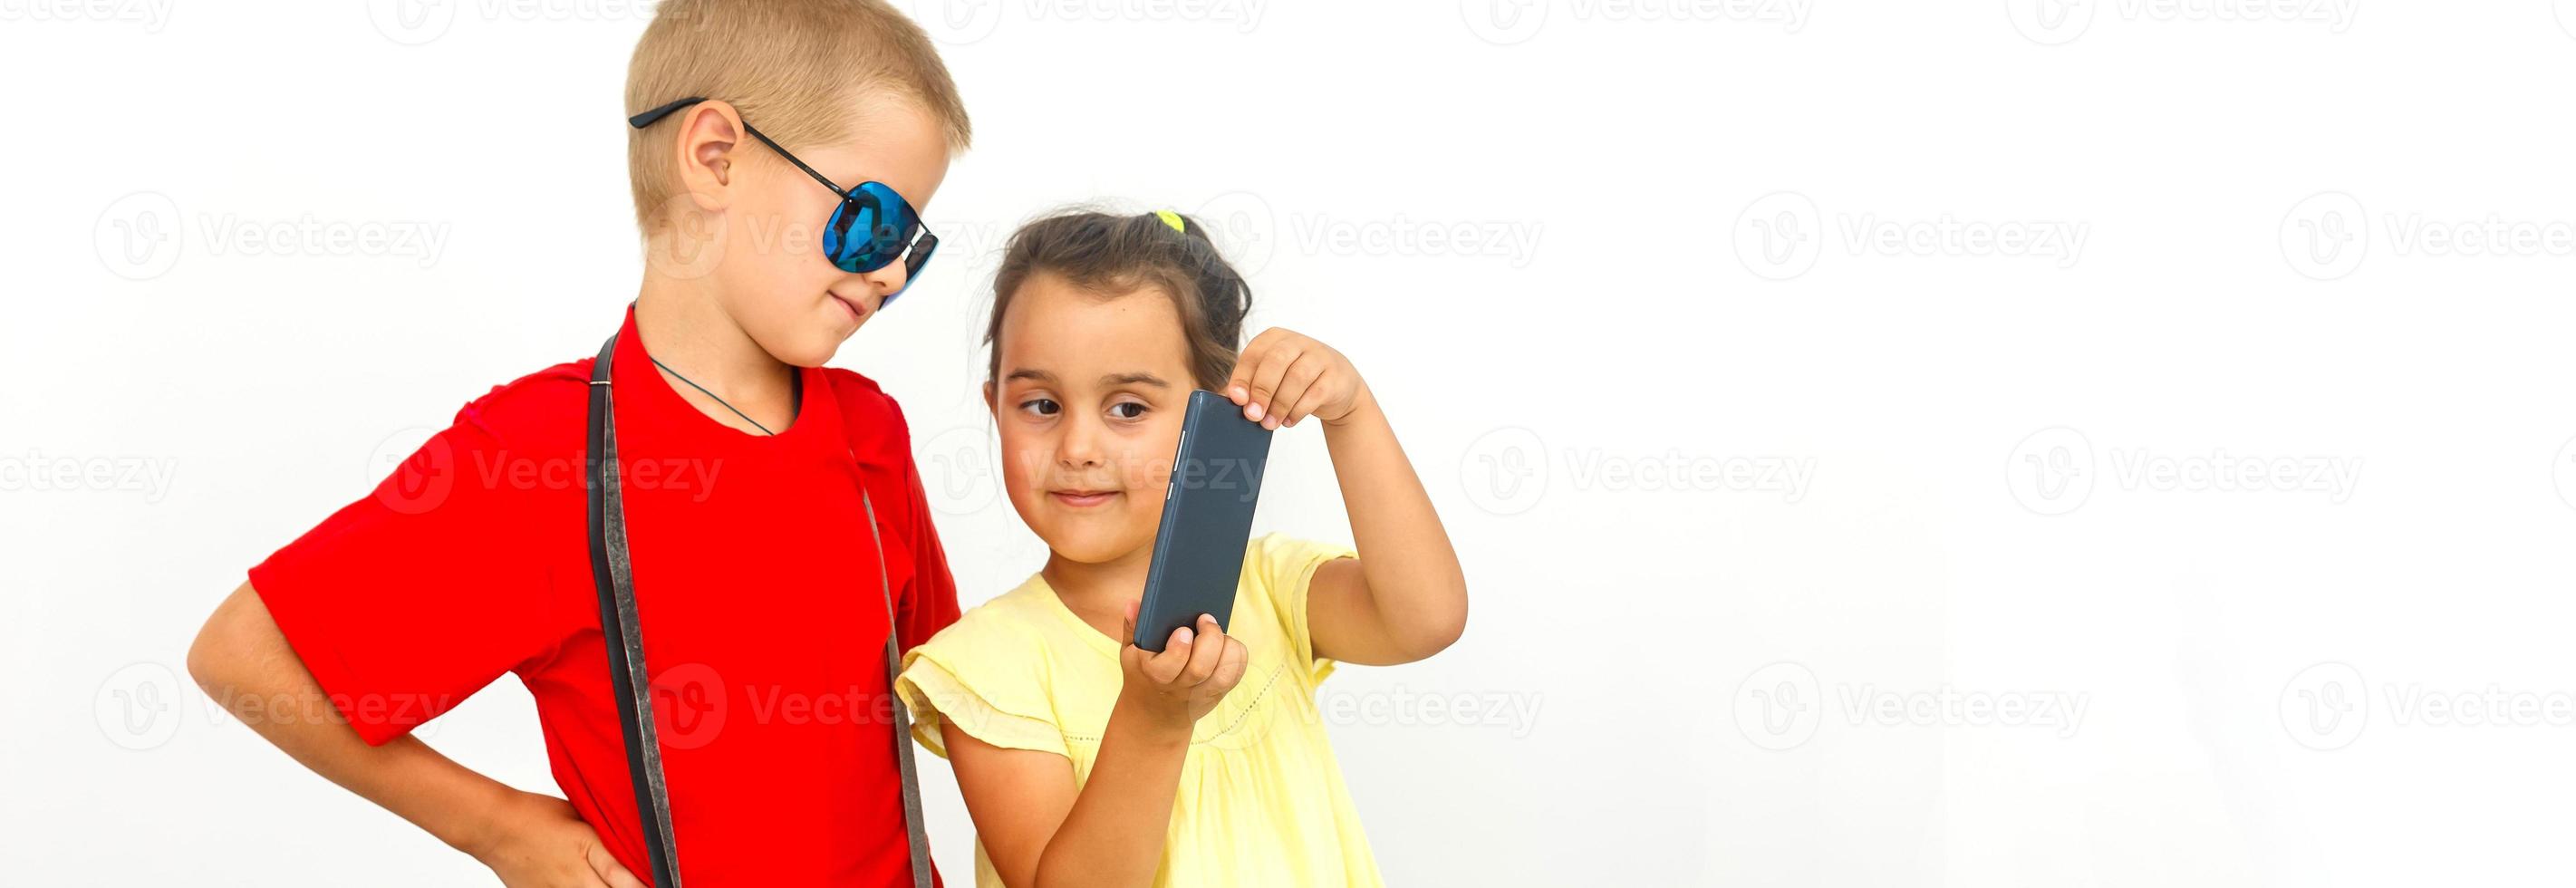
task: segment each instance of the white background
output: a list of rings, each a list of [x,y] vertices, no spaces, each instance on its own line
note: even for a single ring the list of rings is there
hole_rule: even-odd
[[[1388,881],[1431,884],[2414,884],[2563,880],[2576,768],[2567,627],[2576,490],[2569,405],[2576,3],[1724,2],[932,2],[927,16],[968,99],[979,138],[927,212],[947,240],[933,274],[834,361],[878,378],[905,404],[966,604],[1003,592],[1043,555],[995,489],[976,341],[999,239],[1030,214],[1088,198],[1207,212],[1256,285],[1256,325],[1290,325],[1350,353],[1388,407],[1468,564],[1475,610],[1466,639],[1426,664],[1343,671],[1325,687],[1331,734]],[[531,370],[591,353],[637,285],[619,93],[644,11],[604,0],[85,4],[0,0],[0,72],[9,84],[1,336],[0,881],[30,885],[451,885],[489,882],[473,861],[306,772],[209,708],[180,672],[191,633],[248,567],[366,489],[463,402]],[[426,730],[433,746],[517,786],[553,792],[526,692],[506,679]],[[1319,438],[1284,436],[1261,524],[1319,538],[1348,538]],[[925,756],[935,848],[951,879],[971,879],[971,831],[943,762]]]

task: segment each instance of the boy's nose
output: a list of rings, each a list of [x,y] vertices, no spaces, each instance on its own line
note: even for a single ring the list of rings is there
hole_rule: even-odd
[[[897,261],[877,270],[857,275],[880,304],[903,290],[908,280],[903,262]]]

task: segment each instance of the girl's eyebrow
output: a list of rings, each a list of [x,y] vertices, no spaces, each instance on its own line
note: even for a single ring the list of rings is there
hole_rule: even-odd
[[[1022,368],[1014,370],[1003,378],[1006,382],[1026,379],[1044,383],[1053,383],[1057,378],[1051,373],[1043,370],[1028,368]]]
[[[1123,385],[1145,385],[1161,388],[1168,388],[1170,384],[1158,376],[1148,372],[1130,372],[1105,375],[1101,380],[1103,385],[1113,387]]]

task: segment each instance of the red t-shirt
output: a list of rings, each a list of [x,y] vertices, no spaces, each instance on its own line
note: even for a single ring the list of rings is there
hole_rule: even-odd
[[[613,391],[634,582],[682,873],[692,887],[910,884],[883,645],[888,620],[859,484],[873,499],[903,648],[915,646],[958,618],[955,594],[895,403],[870,380],[842,369],[802,369],[802,403],[792,424],[772,438],[733,430],[698,412],[655,372],[630,312],[618,342]],[[617,858],[640,878],[651,878],[618,720],[586,540],[584,451],[590,357],[528,375],[475,401],[376,488],[252,569],[248,577],[304,664],[368,743],[381,744],[442,713],[508,671],[534,695],[556,783]]]

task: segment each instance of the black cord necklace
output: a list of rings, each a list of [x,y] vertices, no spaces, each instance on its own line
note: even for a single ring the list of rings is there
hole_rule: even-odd
[[[648,355],[648,359],[660,369],[705,395],[760,430],[764,435],[775,436],[775,432],[705,388],[697,384],[659,360]],[[792,398],[801,400],[801,372],[792,381]]]

